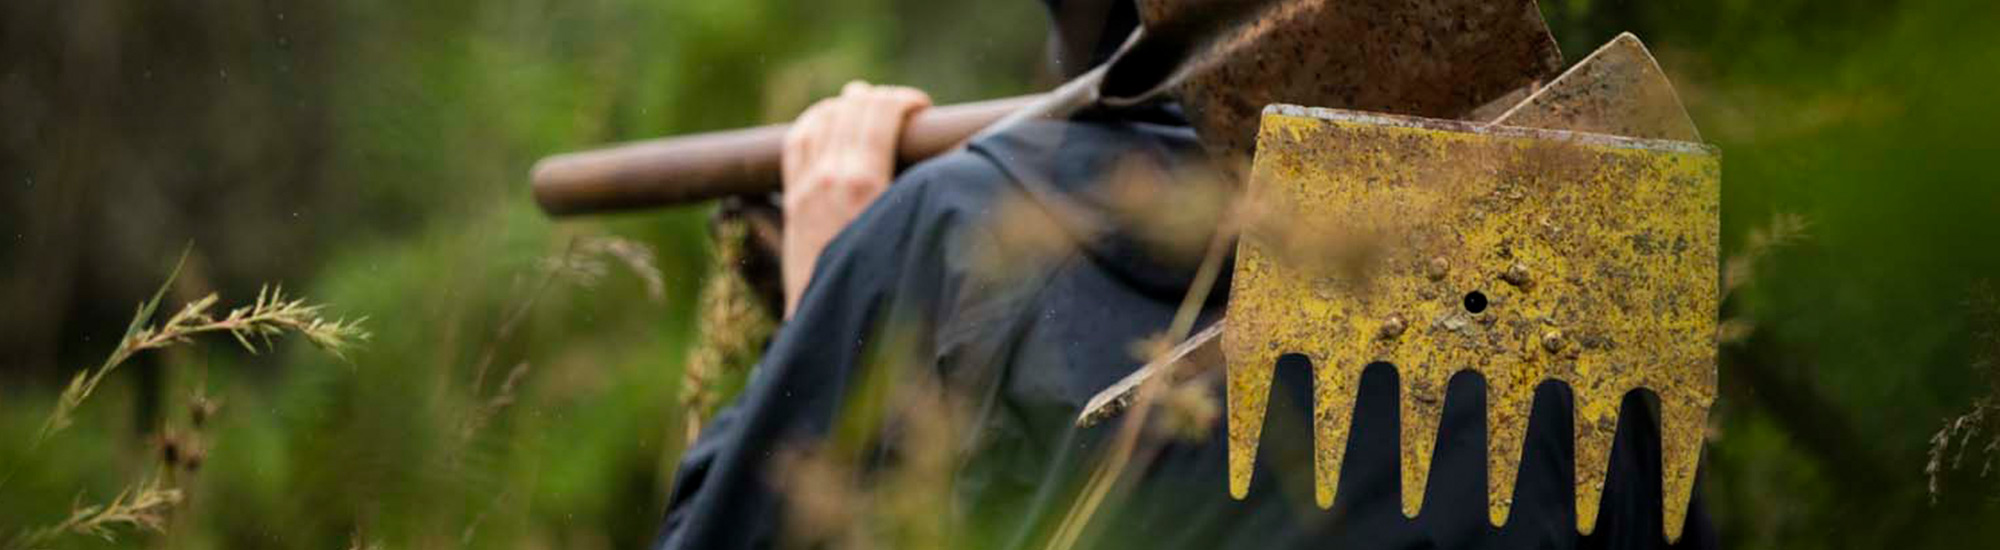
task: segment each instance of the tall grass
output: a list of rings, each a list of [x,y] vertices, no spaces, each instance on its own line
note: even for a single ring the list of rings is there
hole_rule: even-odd
[[[166,293],[186,263],[186,253],[152,297],[140,304],[118,345],[98,367],[79,372],[65,388],[30,446],[30,453],[73,424],[73,417],[112,372],[140,353],[193,343],[198,336],[226,333],[251,354],[270,347],[274,338],[290,334],[301,336],[336,358],[371,337],[361,324],[365,319],[329,319],[322,314],[325,306],[286,296],[281,287],[264,287],[251,304],[232,309],[218,318],[212,312],[221,297],[215,292],[187,303],[161,324],[151,323]],[[133,484],[104,504],[77,504],[67,518],[56,524],[18,533],[7,543],[7,549],[36,549],[64,535],[89,535],[112,542],[118,529],[162,530],[169,514],[184,499],[182,490],[156,475]],[[167,447],[165,466],[171,469],[182,461],[177,447]],[[0,481],[1,489],[14,474],[11,470]]]

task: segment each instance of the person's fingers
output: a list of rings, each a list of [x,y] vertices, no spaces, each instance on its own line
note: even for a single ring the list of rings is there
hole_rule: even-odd
[[[885,90],[887,94],[896,105],[896,110],[893,116],[894,124],[896,128],[892,133],[899,141],[904,129],[908,126],[912,118],[918,113],[932,106],[932,101],[928,94],[914,88],[896,86]],[[892,143],[892,148],[897,145]]]
[[[865,105],[859,111],[856,123],[855,145],[859,150],[873,152],[864,159],[858,159],[856,168],[864,170],[869,174],[889,174],[893,169],[897,141],[903,125],[903,109],[895,98],[885,94],[874,94],[866,98]]]
[[[880,190],[892,176],[896,160],[896,148],[901,133],[912,114],[931,105],[928,95],[913,88],[898,86],[876,86],[857,80],[844,85],[840,95],[823,100],[801,117],[787,137],[787,154],[783,167],[792,182],[810,185],[838,185],[857,195],[869,195]]]
[[[802,170],[808,168],[825,144],[820,138],[829,120],[825,113],[831,108],[829,101],[823,100],[809,107],[794,123],[787,132],[781,157],[781,168],[785,176],[785,184],[800,184]]]
[[[859,79],[850,81],[843,86],[841,94],[843,96],[850,97],[864,94],[870,91],[874,87],[865,81]]]
[[[873,86],[857,95],[864,105],[858,108],[863,112],[857,119],[854,147],[871,153],[858,168],[884,179],[893,171],[897,144],[909,117],[916,111],[929,105],[928,95],[912,88],[897,86]]]
[[[783,207],[787,221],[784,228],[786,306],[789,315],[810,275],[814,260],[827,242],[879,195],[892,180],[898,140],[911,115],[932,105],[927,93],[901,86],[875,86],[859,80],[847,83],[838,96],[823,100],[803,113],[785,137],[785,195]]]
[[[847,112],[842,127],[850,137],[853,132],[862,131],[870,128],[869,119],[873,117],[871,111],[875,109],[880,88],[861,80],[853,80],[844,85],[839,101]],[[844,140],[843,144],[848,149],[859,149],[870,142],[866,140]]]
[[[868,134],[871,130],[869,119],[875,117],[870,106],[870,97],[866,89],[858,88],[855,94],[838,97],[836,106],[832,111],[829,126],[836,129],[828,138],[830,141],[822,158],[822,184],[843,203],[856,207],[867,204],[886,183],[891,174],[887,167],[893,154],[892,150],[880,148]],[[842,218],[842,224],[857,212],[847,212]]]
[[[808,116],[812,111],[808,107],[787,129],[782,141],[781,156],[781,171],[789,179],[797,170],[801,163],[806,144],[806,131],[812,119]]]
[[[828,161],[845,155],[848,148],[845,135],[855,130],[848,130],[848,125],[854,113],[848,104],[848,99],[841,96],[822,100],[827,108],[820,113],[820,122],[806,138],[814,143],[811,163],[817,166],[811,170],[824,170],[828,165]]]
[[[891,98],[903,108],[912,111],[930,107],[932,103],[931,98],[924,92],[915,88],[903,86],[877,86],[876,90]]]

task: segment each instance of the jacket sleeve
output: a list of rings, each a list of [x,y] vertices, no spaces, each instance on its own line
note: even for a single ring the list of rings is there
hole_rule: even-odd
[[[726,549],[774,547],[781,525],[781,498],[769,484],[774,457],[786,447],[823,439],[863,365],[865,348],[877,343],[876,333],[890,326],[919,328],[931,326],[953,278],[941,273],[957,217],[940,213],[927,189],[931,182],[963,171],[941,167],[934,161],[910,170],[833,241],[818,259],[815,272],[792,319],[781,328],[738,399],[715,418],[688,451],[675,474],[666,517],[654,547],[658,549]],[[913,346],[928,347],[928,331],[916,330]]]

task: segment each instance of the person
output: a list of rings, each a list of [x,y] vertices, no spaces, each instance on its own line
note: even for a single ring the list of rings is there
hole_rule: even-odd
[[[1172,172],[1205,162],[1194,133],[1173,105],[1086,110],[1066,120],[1023,123],[893,176],[894,139],[904,121],[930,104],[917,89],[856,83],[805,111],[787,138],[784,157],[784,323],[737,401],[713,419],[680,463],[655,549],[765,548],[782,544],[786,502],[772,480],[788,448],[828,438],[860,380],[870,354],[889,340],[882,327],[905,327],[900,341],[918,359],[919,375],[943,381],[963,403],[974,442],[952,472],[953,505],[941,509],[961,531],[950,546],[1042,549],[1056,536],[1081,487],[1113,441],[1118,422],[1080,429],[1073,419],[1087,400],[1140,366],[1129,346],[1168,328],[1195,278],[1195,265],[1158,255],[1107,190],[1111,175],[1137,158]],[[1658,433],[1642,414],[1622,414],[1598,525],[1590,536],[1577,534],[1571,484],[1570,402],[1559,384],[1538,391],[1510,521],[1495,529],[1487,521],[1483,392],[1472,377],[1455,378],[1449,391],[1425,507],[1416,519],[1401,516],[1396,385],[1390,369],[1370,369],[1363,378],[1338,499],[1329,511],[1312,501],[1310,380],[1303,367],[1281,364],[1253,486],[1242,502],[1227,495],[1226,429],[1216,422],[1190,441],[1166,441],[1133,483],[1099,505],[1079,546],[1098,548],[1650,548],[1663,546]],[[1058,65],[1072,75],[1106,59],[1139,19],[1130,0],[1044,0],[1054,20]],[[988,277],[993,251],[1006,249],[1009,223],[1056,230],[1073,245],[1019,276]],[[1679,547],[1714,547],[1713,528],[1698,497]],[[1197,326],[1221,317],[1228,287],[1225,280],[1201,306]],[[1006,218],[1006,204],[1029,204],[1037,214],[1025,220]],[[1633,396],[1626,410],[1647,405]]]

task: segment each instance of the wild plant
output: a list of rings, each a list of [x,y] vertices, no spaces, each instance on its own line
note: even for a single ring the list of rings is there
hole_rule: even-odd
[[[185,304],[162,324],[151,324],[169,288],[177,278],[188,255],[184,252],[175,268],[151,298],[140,304],[118,345],[98,367],[78,373],[60,394],[56,405],[31,444],[31,450],[74,424],[74,415],[112,373],[139,353],[192,343],[198,335],[226,333],[252,355],[272,348],[275,338],[296,333],[328,353],[344,359],[346,353],[371,337],[361,324],[365,319],[329,319],[323,314],[326,306],[287,296],[280,286],[264,286],[251,304],[230,310],[218,317],[214,312],[220,297],[216,292]],[[6,550],[37,549],[64,535],[85,535],[113,541],[117,529],[162,530],[171,511],[183,501],[184,491],[163,480],[162,476],[151,476],[126,488],[107,503],[87,505],[77,502],[65,521],[20,533],[6,541]],[[162,440],[169,469],[184,464],[174,439]],[[192,413],[199,424],[213,411],[211,402],[198,398]]]

